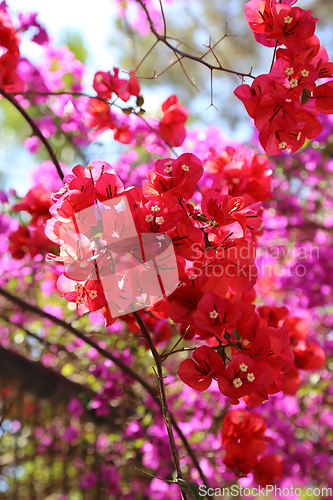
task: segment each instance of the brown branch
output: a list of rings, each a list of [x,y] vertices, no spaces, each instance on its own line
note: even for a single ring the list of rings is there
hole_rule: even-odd
[[[142,115],[136,114],[136,116],[137,116],[143,120],[150,130],[151,130],[161,137],[162,139],[170,149],[175,156],[177,157],[177,155],[175,151],[168,141],[163,136],[158,129],[156,129],[150,125],[147,121]]]
[[[92,96],[88,94],[80,92],[60,91],[62,92],[46,92],[28,91],[23,92],[18,92],[7,95],[29,95],[50,96],[71,95],[75,97],[81,96],[85,97],[99,100],[107,103],[110,107],[113,105],[117,107],[118,109],[123,110],[119,105],[115,104],[116,99],[112,102],[109,101],[109,99],[96,96]],[[144,121],[149,128],[162,138],[166,145],[168,146],[175,156],[177,156],[176,152],[170,144],[159,131],[150,125],[143,116],[136,113],[133,113]],[[102,116],[108,111],[106,109],[105,111],[99,115]],[[156,42],[154,45],[158,44]]]
[[[191,80],[191,79],[188,74],[181,60],[182,58],[175,52],[174,51],[175,56],[176,56],[179,63],[186,77],[187,78],[191,85],[193,85],[195,89],[199,92],[201,92],[196,85],[194,80]]]
[[[232,74],[236,75],[243,78],[248,77],[255,79],[255,77],[251,74],[252,70],[248,73],[244,73],[232,70],[223,67],[213,65],[202,59],[202,57],[195,56],[185,52],[179,49],[170,43],[167,36],[159,34],[156,30],[153,22],[151,18],[148,10],[143,0],[135,0],[140,4],[144,11],[146,15],[151,31],[154,35],[158,41],[160,41],[166,45],[170,49],[175,53],[176,52],[184,58],[190,59],[201,64],[202,64],[211,70],[223,71]]]
[[[169,439],[173,460],[177,475],[177,480],[182,479],[182,473],[180,463],[180,459],[174,436],[172,426],[171,418],[165,391],[164,378],[162,368],[161,358],[145,325],[138,312],[134,312],[133,314],[140,327],[142,335],[148,344],[154,358],[157,370],[157,377],[159,389],[162,412]],[[187,496],[181,491],[182,498],[186,500]]]
[[[110,360],[127,375],[138,382],[152,397],[161,408],[161,403],[157,398],[156,389],[151,386],[139,375],[122,361],[108,351],[102,348],[95,342],[71,325],[60,319],[46,312],[34,305],[28,303],[4,289],[0,287],[0,294],[8,300],[18,305],[21,309],[29,311],[41,317],[48,319],[54,323],[70,332],[94,348],[104,357]],[[201,478],[207,489],[209,488],[208,482],[203,472],[196,456],[187,439],[179,427],[172,414],[170,414],[171,422],[178,435],[182,442],[185,449],[192,460]]]
[[[163,33],[164,37],[166,37],[166,29],[167,31],[166,25],[166,21],[163,7],[162,0],[159,0],[160,7],[163,21],[163,28],[164,26]]]
[[[272,55],[272,60],[269,72],[271,72],[273,67],[276,54],[278,43],[278,42],[277,40],[274,48],[273,57]]]
[[[50,157],[56,168],[62,181],[64,177],[61,167],[53,150],[48,141],[42,133],[39,128],[33,120],[25,110],[12,95],[8,93],[0,87],[0,94],[13,104],[14,106],[27,121],[31,127],[33,132],[41,141],[44,145],[48,152]]]

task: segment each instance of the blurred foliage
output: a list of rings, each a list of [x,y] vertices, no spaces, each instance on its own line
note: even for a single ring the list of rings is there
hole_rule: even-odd
[[[78,32],[65,32],[61,37],[59,41],[60,43],[65,45],[74,53],[76,58],[84,64],[86,64],[89,54],[83,40],[82,34]]]

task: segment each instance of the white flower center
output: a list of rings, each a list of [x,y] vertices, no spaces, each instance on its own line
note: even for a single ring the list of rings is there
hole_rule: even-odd
[[[208,314],[210,314],[210,318],[212,319],[216,319],[218,316],[219,315],[217,311],[215,310],[212,311]]]
[[[279,143],[279,149],[285,150],[287,147],[287,143],[284,141],[283,141]]]
[[[145,218],[146,222],[152,222],[154,220],[154,216],[151,214],[147,214]]]
[[[89,289],[88,294],[91,299],[95,299],[98,295],[97,291],[95,290],[90,290]]]
[[[285,24],[289,24],[292,23],[293,19],[293,18],[288,15],[288,17],[287,15],[284,19]]]
[[[233,380],[233,384],[235,388],[238,388],[242,386],[243,384],[242,380],[240,378],[236,378]]]
[[[253,382],[255,379],[255,377],[253,373],[248,373],[247,375],[247,379],[249,382]]]
[[[160,211],[162,209],[158,206],[152,206],[151,209],[151,211],[156,212]]]
[[[289,76],[293,74],[294,73],[294,69],[292,67],[288,68],[290,67],[287,68],[284,70],[285,74]]]
[[[156,217],[156,218],[155,220],[158,225],[160,225],[164,223],[165,219],[162,217]]]
[[[292,79],[289,81],[290,87],[290,88],[294,88],[298,86],[298,80],[296,79]]]
[[[309,71],[305,69],[304,68],[301,72],[301,74],[303,77],[307,77],[309,75]]]
[[[188,166],[184,164],[185,165],[181,165],[183,166],[181,167],[183,171],[189,171],[189,166]]]
[[[242,372],[246,372],[248,368],[248,367],[245,363],[241,363],[239,367],[239,368]]]

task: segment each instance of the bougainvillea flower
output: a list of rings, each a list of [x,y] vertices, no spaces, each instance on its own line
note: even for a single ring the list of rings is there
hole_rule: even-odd
[[[182,381],[194,389],[202,392],[210,386],[213,379],[217,377],[219,373],[223,373],[225,369],[222,359],[211,347],[205,346],[201,346],[194,351],[193,355],[193,359],[184,360],[180,365],[178,371],[178,375]]]
[[[178,103],[178,99],[176,95],[171,95],[162,105],[163,116],[159,123],[159,131],[168,143],[172,146],[178,147],[183,143],[186,137],[186,130],[184,125],[188,116],[188,111],[186,107]]]
[[[297,367],[306,370],[316,370],[324,366],[326,361],[326,356],[323,348],[314,342],[304,341],[300,341],[294,348],[295,363]]]

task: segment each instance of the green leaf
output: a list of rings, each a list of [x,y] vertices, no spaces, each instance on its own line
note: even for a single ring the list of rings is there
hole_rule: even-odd
[[[72,30],[67,32],[61,36],[61,43],[68,46],[69,50],[73,52],[76,58],[83,63],[85,63],[89,55],[87,50],[84,44],[81,34],[78,32],[73,32]]]
[[[133,112],[134,108],[133,107],[129,107],[127,108],[123,108],[122,111],[127,115],[131,114]]]
[[[230,333],[226,331],[224,335],[224,338],[229,341],[230,341],[231,337]]]
[[[177,484],[178,484],[181,491],[187,495],[190,500],[202,500],[203,497],[200,493],[200,487],[197,483],[190,481],[185,481],[181,479],[178,479]]]
[[[144,98],[140,95],[139,95],[136,100],[136,103],[137,107],[142,107],[142,106],[144,103]]]
[[[142,115],[146,112],[145,109],[141,108],[139,112],[139,115]]]
[[[241,340],[241,336],[239,332],[235,329],[234,328],[234,333],[235,339],[236,341],[240,341]]]
[[[301,95],[301,100],[302,104],[306,104],[309,100],[311,96],[311,92],[308,88],[304,88]]]

